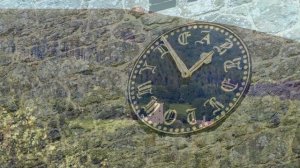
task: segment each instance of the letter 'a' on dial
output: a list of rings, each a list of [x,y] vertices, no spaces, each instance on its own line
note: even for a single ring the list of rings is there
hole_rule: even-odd
[[[170,134],[185,134],[208,130],[209,128],[219,126],[234,111],[239,108],[240,103],[246,95],[251,81],[251,58],[245,43],[235,32],[224,26],[219,24],[198,22],[177,27],[159,36],[153,41],[146,46],[144,50],[136,60],[134,65],[131,71],[128,83],[128,98],[132,109],[142,123],[157,131]]]

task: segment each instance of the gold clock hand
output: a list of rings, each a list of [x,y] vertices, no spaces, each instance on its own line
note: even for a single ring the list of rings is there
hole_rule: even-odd
[[[190,76],[190,73],[186,66],[179,57],[168,41],[166,39],[163,35],[161,38],[161,39],[164,43],[168,50],[171,56],[175,62],[177,67],[181,73],[181,75],[184,79],[185,78]]]
[[[190,74],[191,74],[201,67],[204,63],[207,64],[211,63],[211,59],[214,53],[214,51],[212,51],[208,53],[202,53],[201,55],[201,59],[194,64],[189,70]]]

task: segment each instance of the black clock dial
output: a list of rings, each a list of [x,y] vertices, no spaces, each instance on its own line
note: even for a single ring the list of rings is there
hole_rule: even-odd
[[[247,90],[249,85],[251,72],[251,60],[249,54],[245,45],[241,39],[229,29],[221,25],[205,23],[186,25],[174,29],[162,35],[152,42],[142,53],[136,61],[131,73],[128,86],[129,100],[132,107],[139,119],[152,128],[166,133],[177,134],[188,133],[209,128],[215,125],[223,119],[233,111],[241,101]]]

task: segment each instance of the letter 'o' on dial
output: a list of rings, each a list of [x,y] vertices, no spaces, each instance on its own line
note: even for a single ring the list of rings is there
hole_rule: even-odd
[[[155,130],[166,133],[173,134],[183,134],[206,130],[212,127],[217,126],[237,108],[248,90],[250,84],[251,72],[251,59],[246,46],[240,37],[227,27],[217,24],[200,22],[177,27],[163,34],[158,37],[148,45],[136,60],[131,72],[128,84],[128,99],[133,111],[142,122]]]

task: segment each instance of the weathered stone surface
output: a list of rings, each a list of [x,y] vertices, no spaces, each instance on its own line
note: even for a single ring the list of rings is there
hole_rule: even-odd
[[[149,25],[158,24],[173,23],[176,18],[177,17],[170,17],[154,13],[153,13],[149,15],[145,15],[141,17],[141,23],[142,21],[143,25],[147,25],[147,26]]]
[[[241,16],[246,17],[248,16],[250,11],[249,6],[243,5],[244,6],[239,6],[231,8],[225,10],[225,13],[230,14],[234,16]],[[230,15],[227,17],[231,17]],[[235,0],[234,2],[236,2]]]
[[[278,60],[282,62],[278,65],[279,66],[274,67],[273,71],[270,74],[271,78],[275,80],[280,80],[278,79],[286,78],[290,77],[291,79],[289,80],[295,80],[299,79],[299,75],[294,73],[298,71],[299,71],[300,67],[296,66],[300,64],[300,59],[296,57],[293,58],[289,59],[284,59]]]
[[[231,6],[237,6],[249,3],[250,3],[254,0],[229,0],[228,5]]]
[[[145,35],[140,33],[142,28],[140,24],[134,23],[128,22],[130,23],[126,23],[118,25],[113,32],[114,36],[119,39],[121,39],[125,41],[129,41],[139,43],[144,41],[145,39]]]
[[[1,131],[0,134],[0,144],[4,139],[4,135]]]
[[[96,55],[96,61],[107,65],[115,66],[126,63],[127,62],[134,56],[139,52],[139,48],[135,43],[123,42],[113,42],[109,44],[104,46],[103,48],[99,49],[99,51]]]
[[[93,0],[88,0],[90,1],[85,1],[83,2],[88,3],[88,7],[93,8],[113,8],[111,7],[118,8],[122,8],[122,1],[117,1],[113,0],[111,1],[99,0],[101,1]]]
[[[299,57],[300,55],[300,45],[296,43],[291,43],[293,44],[288,44],[284,45],[281,52],[283,53],[281,54],[283,58],[292,57]]]
[[[295,136],[292,143],[292,151],[296,154],[297,154],[298,157],[300,154],[300,124],[297,128],[296,133],[295,131]]]
[[[136,167],[299,167],[299,124],[300,114],[299,59],[298,42],[284,39],[236,27],[231,27],[245,42],[252,57],[253,67],[252,82],[249,93],[236,111],[227,118],[221,125],[210,131],[184,136],[171,136],[159,134],[140,123],[130,116],[131,111],[126,98],[126,88],[129,71],[141,50],[154,38],[173,27],[190,21],[185,19],[146,13],[138,17],[128,11],[102,9],[104,10],[89,10],[1,11],[0,24],[3,28],[0,34],[0,141],[0,167]],[[211,20],[218,18],[225,22],[227,14],[219,17],[217,11]],[[239,20],[239,16],[229,23],[243,21],[248,24],[248,20]],[[221,6],[226,5],[220,1],[213,1]],[[237,0],[234,5],[240,5]]]
[[[225,13],[230,15],[227,16],[232,19],[225,20],[227,25],[229,21],[233,21],[233,25],[236,25],[235,17],[243,15],[258,26],[251,24],[251,27],[244,27],[263,32],[267,32],[273,35],[281,35],[279,36],[300,41],[299,33],[300,23],[298,18],[299,2],[296,0],[290,0],[286,2],[275,0],[271,1],[265,0],[262,1],[258,0],[191,0],[193,1],[185,0],[176,0],[176,4],[172,5],[175,7],[167,8],[158,12],[161,14],[179,17],[192,18],[197,20],[210,21],[208,17],[208,19],[201,17],[206,14],[210,15],[217,12],[220,15]],[[69,0],[64,1],[58,0],[54,0],[50,2],[43,0],[34,1],[34,0],[23,1],[11,0],[5,0],[0,4],[0,8],[5,9],[14,9],[18,8],[25,9],[64,9],[59,11],[61,12],[65,9],[123,9],[123,10],[118,10],[122,13],[125,8],[126,9],[141,9],[146,11],[149,11],[151,4],[155,3],[148,0],[112,0],[108,1],[104,0],[99,1],[93,0],[77,0],[73,1]],[[19,15],[18,23],[9,25],[5,23],[14,23],[15,20],[6,19],[5,15],[9,12],[1,12],[0,29],[4,33],[18,34],[21,32],[25,35],[30,32],[22,32],[23,25],[27,22],[30,24],[36,23],[33,14],[23,9],[18,15]],[[141,16],[141,12],[130,13],[137,18]],[[12,32],[9,27],[15,27],[19,27]],[[52,17],[46,16],[44,19]],[[92,25],[97,22],[91,22]],[[48,23],[43,26],[48,26]]]
[[[292,39],[299,41],[300,41],[300,35],[298,33],[300,30],[300,23],[298,22],[294,27],[285,31],[281,33],[278,34],[287,38]]]
[[[290,27],[296,24],[298,20],[298,14],[299,10],[298,8],[299,2],[295,0],[290,0],[286,1],[276,0],[271,1],[267,0],[259,0],[261,1],[256,1],[251,12],[251,15],[253,19],[253,21],[258,29],[264,30],[264,32],[271,32],[269,33],[279,32],[289,28]]]
[[[60,140],[61,136],[59,130],[55,129],[51,130],[50,130],[48,134],[48,136],[49,140],[53,142],[56,141]]]
[[[250,88],[249,95],[258,96],[266,96],[268,95],[281,97],[279,98],[284,99],[294,99],[298,100],[300,99],[299,94],[299,85],[300,81],[287,81],[289,82],[285,82],[278,84],[262,84],[252,85],[254,86]]]
[[[236,16],[237,17],[226,15],[222,15],[218,16],[215,20],[214,18],[214,22],[226,24],[231,25],[239,26],[244,28],[249,27],[251,27],[251,23],[248,19],[244,17],[240,17]]]

